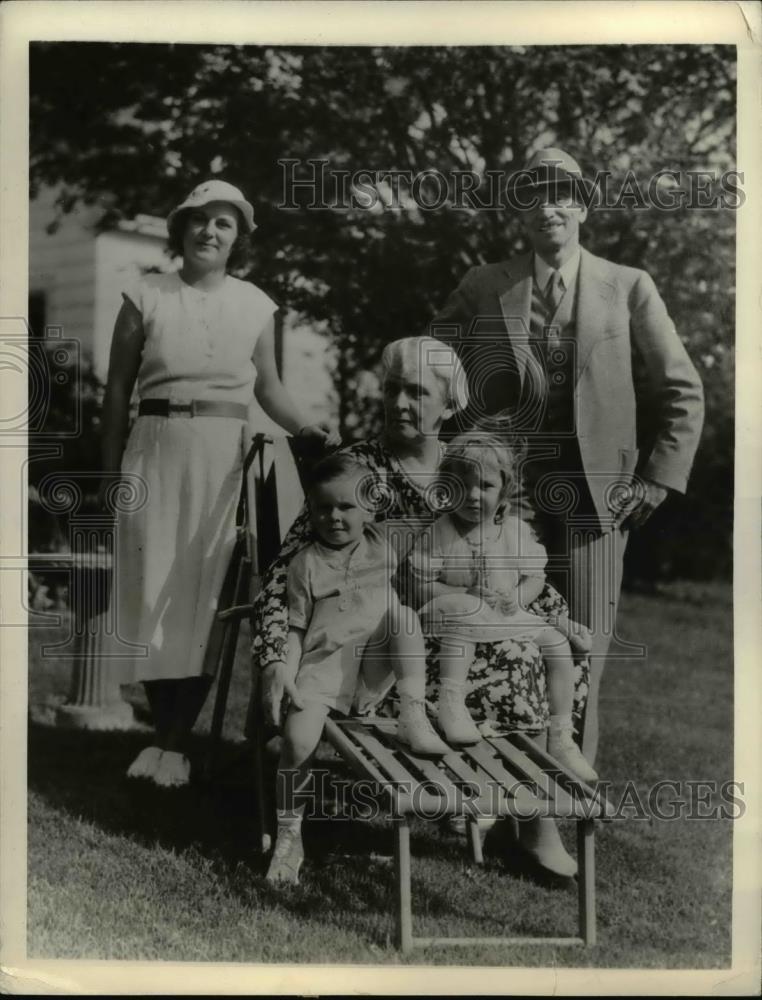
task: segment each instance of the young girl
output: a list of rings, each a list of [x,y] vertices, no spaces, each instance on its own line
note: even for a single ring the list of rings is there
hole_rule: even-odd
[[[527,524],[509,512],[509,498],[515,483],[515,457],[510,448],[494,436],[480,431],[460,435],[450,443],[440,471],[440,487],[447,498],[448,511],[420,536],[410,559],[416,584],[421,628],[441,640],[438,725],[449,744],[466,745],[477,742],[481,737],[465,706],[465,687],[477,642],[530,637],[540,650],[545,665],[550,707],[549,753],[584,780],[595,780],[598,776],[580,752],[572,737],[573,674],[572,645],[578,652],[590,652],[590,631],[568,619],[558,619],[554,627],[523,608],[537,597],[545,581],[546,551],[533,537]]]
[[[286,691],[291,703],[284,727],[276,797],[278,824],[276,844],[267,877],[271,881],[297,882],[303,855],[301,825],[305,805],[298,800],[308,780],[311,760],[318,745],[329,709],[347,713],[354,699],[361,663],[367,679],[377,669],[379,677],[388,677],[390,665],[396,677],[401,706],[397,737],[419,753],[433,755],[446,753],[448,749],[434,731],[426,716],[424,699],[425,653],[422,634],[415,612],[402,606],[390,582],[398,561],[388,539],[374,523],[371,506],[362,495],[369,471],[350,456],[339,453],[326,458],[315,467],[307,493],[312,526],[318,539],[296,554],[289,567],[287,592],[289,613],[288,651],[286,661],[267,669],[278,672],[280,685],[264,685],[269,692]],[[279,706],[270,704],[270,715],[277,715]]]

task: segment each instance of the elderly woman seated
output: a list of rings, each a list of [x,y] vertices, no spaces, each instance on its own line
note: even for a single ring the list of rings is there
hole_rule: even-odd
[[[395,522],[396,533],[407,535],[407,549],[411,548],[417,534],[439,514],[437,479],[445,448],[439,438],[443,423],[468,404],[467,378],[454,351],[447,345],[430,337],[404,338],[388,345],[382,356],[382,380],[385,426],[381,437],[352,445],[344,450],[367,469],[375,498],[377,522]],[[469,674],[466,704],[475,722],[487,732],[518,730],[544,739],[549,713],[543,663],[536,646],[529,638],[477,643]],[[264,697],[271,719],[279,724],[282,694],[294,692],[287,672],[289,620],[287,593],[288,569],[294,557],[314,539],[310,517],[306,507],[292,525],[279,555],[269,569],[255,607],[252,650],[257,668],[262,671]],[[540,866],[555,874],[570,876],[576,872],[576,864],[563,847],[553,819],[537,818],[519,824],[519,846]],[[289,837],[279,837],[268,877],[295,881],[302,858],[299,811],[289,810]],[[529,609],[543,617],[566,614],[564,599],[547,584]],[[427,637],[427,700],[436,698],[439,648],[436,640]],[[575,717],[582,713],[587,692],[586,664],[575,666]],[[385,698],[378,711],[393,712],[394,693]],[[365,690],[376,687],[366,679]]]

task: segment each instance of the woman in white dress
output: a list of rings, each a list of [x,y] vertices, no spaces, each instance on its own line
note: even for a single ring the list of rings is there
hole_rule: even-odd
[[[148,498],[139,510],[119,516],[116,541],[113,602],[119,645],[135,644],[135,654],[119,674],[123,683],[143,682],[154,719],[157,740],[130,765],[128,776],[148,778],[163,786],[186,784],[191,769],[182,749],[204,703],[212,678],[203,656],[235,538],[235,514],[240,491],[244,429],[253,392],[266,413],[287,432],[330,444],[339,443],[324,426],[307,424],[277,376],[274,346],[275,303],[260,289],[229,274],[254,227],[252,207],[238,188],[217,179],[201,183],[168,217],[169,248],[182,256],[182,266],[176,273],[146,276],[136,287],[123,292],[123,303],[115,324],[103,410],[103,498],[120,472],[142,477]],[[136,380],[140,399],[138,414],[127,440],[130,400]]]

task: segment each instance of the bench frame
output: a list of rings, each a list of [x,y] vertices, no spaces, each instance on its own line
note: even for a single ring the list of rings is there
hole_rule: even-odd
[[[483,739],[480,743],[435,760],[415,756],[395,739],[396,721],[389,719],[327,720],[324,737],[361,778],[375,785],[379,802],[387,807],[394,829],[395,906],[395,943],[402,953],[432,946],[515,945],[591,946],[596,943],[595,855],[594,851],[595,821],[607,818],[607,805],[592,788],[579,780],[522,733],[510,733],[503,737]],[[410,832],[410,820],[415,814],[434,819],[445,815],[464,816],[474,863],[483,863],[478,817],[494,814],[522,819],[534,814],[576,820],[578,868],[578,937],[418,937],[413,934]]]

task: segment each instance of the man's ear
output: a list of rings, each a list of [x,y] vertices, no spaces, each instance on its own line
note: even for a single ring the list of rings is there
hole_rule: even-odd
[[[585,222],[588,216],[588,208],[583,204],[579,204],[579,223],[581,224]]]

